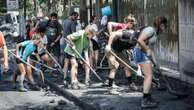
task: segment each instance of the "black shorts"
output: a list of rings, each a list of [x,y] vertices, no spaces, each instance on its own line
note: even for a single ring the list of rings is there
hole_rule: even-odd
[[[52,47],[48,46],[48,52],[52,53],[54,56],[59,57],[60,57],[60,46],[61,45],[57,44]]]
[[[44,53],[40,53],[39,56],[41,57],[47,54],[45,53],[47,52],[42,52]]]
[[[98,42],[93,39],[91,39],[93,46],[93,50],[96,51],[94,50],[99,50],[100,48],[99,44],[98,43]]]
[[[65,58],[70,59],[75,58],[75,57],[65,52],[64,55]]]
[[[23,63],[20,59],[16,58],[16,63],[19,64]]]
[[[30,54],[30,59],[37,60],[39,60],[35,57],[37,56],[33,54],[31,56]],[[45,55],[47,54],[44,52],[39,54],[40,58]]]

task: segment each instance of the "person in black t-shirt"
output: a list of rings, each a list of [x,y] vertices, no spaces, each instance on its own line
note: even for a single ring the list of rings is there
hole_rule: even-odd
[[[131,73],[129,68],[125,66],[121,63],[116,60],[115,56],[114,56],[108,52],[112,51],[111,50],[119,57],[124,61],[127,63],[129,62],[129,58],[127,52],[125,51],[132,48],[130,47],[134,47],[133,46],[130,39],[134,32],[134,30],[133,29],[136,23],[136,19],[131,15],[130,15],[128,16],[127,17],[128,24],[128,28],[123,30],[119,30],[111,33],[110,38],[109,36],[108,44],[106,46],[105,50],[106,50],[108,54],[107,53],[107,58],[111,67],[110,73],[109,75],[108,86],[109,86],[111,91],[110,92],[114,94],[118,94],[118,91],[116,91],[115,87],[117,87],[117,86],[113,84],[115,77],[116,72],[120,64],[123,67],[129,84],[129,88],[133,90],[137,90],[138,89],[132,81]]]

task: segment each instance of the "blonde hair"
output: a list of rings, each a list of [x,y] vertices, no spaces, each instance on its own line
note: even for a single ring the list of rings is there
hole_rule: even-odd
[[[135,22],[133,23],[136,24],[137,24],[137,20],[136,20],[134,15],[132,14],[130,14],[124,18],[124,22],[127,23],[131,21]]]
[[[85,33],[92,33],[94,35],[95,34],[95,30],[94,29],[91,25],[88,25],[85,29]]]

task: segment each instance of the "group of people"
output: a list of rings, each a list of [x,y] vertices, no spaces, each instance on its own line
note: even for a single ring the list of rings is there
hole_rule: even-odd
[[[53,60],[50,55],[56,56],[54,58],[58,61],[62,58],[64,62],[63,64],[64,84],[66,85],[70,82],[67,82],[68,67],[71,65],[70,73],[71,85],[72,89],[80,89],[78,78],[78,64],[82,56],[84,59],[84,63],[87,63],[87,65],[83,65],[85,72],[85,85],[90,86],[90,67],[94,68],[97,64],[98,60],[98,51],[100,48],[98,44],[99,30],[96,24],[96,16],[91,16],[90,24],[83,29],[76,31],[76,21],[79,16],[77,12],[73,12],[67,19],[65,19],[62,25],[58,22],[58,17],[56,13],[52,13],[48,21],[40,22],[36,24],[32,24],[34,28],[30,29],[28,33],[29,39],[20,43],[16,44],[16,61],[20,72],[19,83],[19,90],[26,93],[27,89],[24,87],[24,83],[25,75],[27,74],[30,84],[35,85],[35,82],[33,78],[31,66],[31,59],[39,61],[54,67],[56,66]],[[137,21],[134,16],[135,15],[130,14],[125,17],[123,23],[112,22],[108,22],[107,27],[110,36],[109,37],[105,48],[106,54],[107,59],[110,67],[110,71],[107,85],[110,90],[110,93],[114,94],[118,92],[116,84],[114,82],[116,73],[119,67],[123,67],[130,89],[135,91],[139,90],[133,81],[130,68],[117,59],[115,55],[116,55],[122,60],[127,63],[129,63],[129,57],[132,57],[135,62],[141,69],[144,75],[143,90],[143,98],[141,104],[142,108],[151,107],[156,107],[157,103],[153,99],[151,96],[152,78],[153,78],[152,65],[153,65],[152,60],[156,64],[156,59],[154,53],[154,46],[156,43],[157,35],[165,30],[167,22],[167,20],[164,16],[160,16],[156,17],[153,23],[153,26],[146,26],[140,29],[138,33],[136,27]],[[1,53],[4,59],[3,61],[6,71],[8,68],[8,62],[7,58],[8,54],[4,38],[1,32],[0,35],[0,47],[3,51]],[[17,77],[13,78],[16,80]]]

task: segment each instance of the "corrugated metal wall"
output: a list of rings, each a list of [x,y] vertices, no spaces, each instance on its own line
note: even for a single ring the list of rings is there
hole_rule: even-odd
[[[179,40],[180,62],[180,68],[183,73],[184,73],[183,76],[182,77],[185,81],[186,79],[186,77],[184,77],[184,74],[188,75],[189,76],[194,76],[194,69],[193,71],[194,63],[194,0],[179,0]]]
[[[168,19],[169,20],[167,32],[166,33],[159,36],[158,42],[156,47],[158,61],[159,61],[161,65],[166,67],[174,69],[178,69],[178,56],[179,58],[178,51],[178,1],[176,0],[120,0],[119,7],[119,21],[123,21],[124,16],[128,15],[130,13],[135,14],[138,21],[138,26],[151,25],[155,16],[161,15],[165,15]]]

